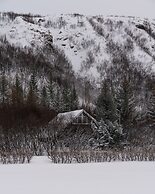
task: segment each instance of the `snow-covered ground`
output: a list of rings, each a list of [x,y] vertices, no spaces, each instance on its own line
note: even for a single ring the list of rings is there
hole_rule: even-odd
[[[32,159],[31,164],[17,165],[0,165],[0,193],[5,194],[154,194],[155,192],[154,180],[155,180],[155,162],[122,162],[91,164],[51,164],[48,158],[42,157],[36,157]]]

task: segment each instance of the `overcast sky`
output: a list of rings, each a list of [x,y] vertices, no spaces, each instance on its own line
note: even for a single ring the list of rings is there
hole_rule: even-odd
[[[0,0],[0,11],[12,11],[29,13],[30,12],[42,14],[47,15],[47,14],[64,13],[78,13],[92,15],[100,15],[98,14],[108,15],[115,14],[120,15],[124,15],[137,16],[144,17],[155,18],[155,0],[54,0],[4,0]]]

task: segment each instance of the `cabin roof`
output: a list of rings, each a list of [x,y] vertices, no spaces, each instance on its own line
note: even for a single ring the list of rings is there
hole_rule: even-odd
[[[69,112],[61,113],[60,112],[57,116],[57,118],[62,118],[68,120],[75,118],[77,118],[82,112],[83,114],[83,109],[79,110],[77,110]]]
[[[92,121],[93,119],[93,122],[97,124],[96,118],[95,120],[89,113],[88,113],[83,109],[79,109],[81,110],[77,110],[63,113],[59,113],[54,119],[54,120],[59,122],[65,126],[72,122],[72,121],[83,113],[85,113]]]

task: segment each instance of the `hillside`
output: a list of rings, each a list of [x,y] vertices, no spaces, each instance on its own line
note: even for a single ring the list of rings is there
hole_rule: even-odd
[[[79,99],[80,105],[84,104],[90,106],[94,106],[97,97],[103,80],[107,79],[111,81],[115,90],[119,88],[123,79],[123,74],[131,74],[131,82],[138,86],[135,90],[135,95],[138,102],[138,109],[147,108],[140,106],[145,106],[147,99],[142,99],[146,90],[145,86],[154,73],[155,69],[155,20],[142,19],[134,17],[112,16],[86,16],[78,14],[65,14],[49,16],[32,15],[28,14],[4,13],[0,13],[0,40],[2,64],[1,67],[10,70],[5,70],[9,83],[13,84],[15,76],[19,73],[19,78],[24,86],[24,93],[28,93],[28,83],[31,79],[31,75],[35,72],[37,86],[40,92],[39,96],[41,96],[41,92],[49,83],[52,79],[52,85],[55,95],[63,96],[62,92],[65,87],[76,89]],[[62,108],[58,108],[58,111],[65,110]],[[127,72],[130,68],[132,73]]]
[[[135,58],[135,60],[141,64],[144,69],[151,68],[153,71],[155,67],[155,20],[142,19],[133,17],[106,16],[108,17],[100,16],[85,16],[77,14],[49,16],[32,16],[27,19],[26,17],[18,15],[13,16],[14,18],[9,17],[7,14],[1,13],[0,26],[0,36],[5,36],[8,41],[16,46],[27,47],[38,47],[41,51],[44,45],[51,44],[56,46],[65,53],[65,55],[70,62],[76,75],[84,78],[86,77],[93,82],[100,83],[105,69],[104,66],[108,65],[112,65],[111,56],[111,52],[108,44],[113,43],[122,47],[127,51],[131,58]]]

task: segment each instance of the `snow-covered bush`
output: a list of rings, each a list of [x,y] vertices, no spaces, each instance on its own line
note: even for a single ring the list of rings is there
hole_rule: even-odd
[[[89,142],[92,147],[97,148],[102,148],[108,147],[119,146],[123,136],[123,130],[122,126],[117,123],[118,122],[112,122],[108,120],[105,121],[101,120],[98,124],[98,126],[93,125],[94,132],[93,136],[90,140]]]

